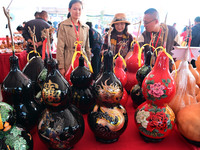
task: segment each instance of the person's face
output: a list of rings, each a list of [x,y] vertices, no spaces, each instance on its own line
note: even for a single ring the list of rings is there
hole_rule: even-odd
[[[70,10],[69,8],[69,11],[71,15],[72,18],[75,19],[79,19],[81,15],[82,7],[82,5],[78,2],[76,3],[74,3],[71,8]]]
[[[120,33],[124,31],[125,27],[126,24],[123,22],[119,23],[116,23],[114,24],[115,28],[117,31],[117,32],[121,32]]]
[[[153,15],[145,14],[143,18],[143,20],[144,26],[147,32],[153,32],[155,29],[158,22],[157,18],[156,20],[155,17],[151,16]]]

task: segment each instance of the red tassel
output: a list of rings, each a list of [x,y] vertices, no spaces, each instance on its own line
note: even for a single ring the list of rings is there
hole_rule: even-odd
[[[42,52],[42,60],[44,60],[45,56],[45,52],[47,40],[47,38],[43,41]]]

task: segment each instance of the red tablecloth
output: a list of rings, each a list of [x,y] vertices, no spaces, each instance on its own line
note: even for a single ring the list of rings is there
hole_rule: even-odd
[[[11,53],[2,53],[4,54],[0,54],[0,66],[1,64],[0,71],[0,83],[2,83],[5,78],[8,74],[10,70],[10,66],[9,57],[13,54]],[[16,55],[18,58],[19,62],[19,66],[20,70],[22,70],[26,64],[27,62],[27,55],[26,51],[24,51],[20,53],[16,53]]]
[[[73,150],[162,150],[196,150],[200,149],[188,143],[180,134],[177,129],[176,127],[173,131],[173,132],[162,141],[158,143],[146,143],[141,137],[137,128],[136,127],[134,120],[134,116],[135,110],[132,105],[132,101],[129,95],[129,99],[127,105],[126,103],[126,108],[128,115],[128,124],[127,128],[123,134],[122,134],[117,142],[110,144],[104,144],[96,141],[93,133],[89,128],[87,121],[87,115],[84,115],[85,125],[85,131],[83,136],[81,140],[74,146]],[[41,142],[37,133],[38,132],[34,132],[33,136],[34,146],[34,150],[48,150],[48,148]]]

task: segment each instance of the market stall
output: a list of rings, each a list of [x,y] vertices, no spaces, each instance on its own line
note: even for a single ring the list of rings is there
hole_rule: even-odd
[[[73,149],[76,150],[100,150],[104,149],[109,150],[129,150],[133,149],[140,150],[145,150],[149,149],[158,150],[162,149],[163,150],[170,150],[168,149],[175,150],[198,150],[199,148],[188,143],[180,134],[176,127],[175,128],[169,136],[167,137],[162,141],[158,143],[148,143],[144,142],[144,141],[140,135],[135,123],[134,120],[135,109],[133,107],[131,98],[129,95],[128,103],[126,104],[126,108],[128,115],[128,125],[126,130],[120,137],[118,141],[110,144],[106,144],[98,142],[96,140],[92,132],[89,128],[87,121],[87,115],[83,115],[85,123],[85,129],[84,134],[81,140],[75,145]],[[40,149],[44,150],[48,150],[47,146],[41,141],[36,130],[37,130],[36,126],[35,129],[32,130],[32,134],[34,143],[34,150],[38,150]]]
[[[0,77],[0,82],[1,84],[9,72],[10,70],[10,66],[9,57],[13,54],[10,52],[6,53],[0,53],[0,65],[1,63],[0,72],[1,72]],[[26,64],[27,62],[27,55],[26,51],[21,51],[23,52],[15,53],[19,60],[19,66],[20,70],[22,70]]]

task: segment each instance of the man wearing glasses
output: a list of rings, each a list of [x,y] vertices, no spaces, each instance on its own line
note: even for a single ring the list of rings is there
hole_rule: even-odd
[[[154,47],[154,48],[151,48],[151,51],[154,51],[154,49],[160,46],[163,46],[170,55],[172,55],[171,51],[173,48],[173,46],[179,46],[180,44],[180,39],[177,30],[172,26],[167,25],[163,23],[160,24],[159,19],[159,14],[157,10],[153,8],[148,8],[144,13],[143,22],[146,30],[139,36],[138,41],[140,43],[140,47],[141,46],[145,44],[149,44]],[[146,46],[144,49],[144,55],[150,50],[149,46]],[[171,67],[172,66],[170,62],[170,69]]]

